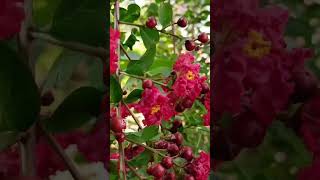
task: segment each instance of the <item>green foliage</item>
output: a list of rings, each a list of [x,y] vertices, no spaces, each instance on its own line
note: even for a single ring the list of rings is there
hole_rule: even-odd
[[[98,116],[100,112],[99,110],[103,94],[102,92],[92,87],[81,87],[73,92],[66,98],[64,100],[55,111],[52,116],[44,121],[45,126],[49,131],[54,132],[60,132],[69,131],[76,128],[80,128],[80,127],[88,122],[93,118]]]
[[[160,5],[158,15],[159,13],[159,20],[162,26],[165,27],[169,25],[170,25],[170,24],[172,20],[173,12],[171,4],[167,3],[161,3]]]
[[[220,178],[224,179],[233,176],[237,177],[240,180],[270,179],[279,180],[290,180],[295,179],[296,170],[309,164],[312,160],[311,154],[306,150],[304,145],[300,138],[296,136],[292,130],[286,127],[280,122],[275,122],[269,129],[264,141],[260,146],[254,149],[248,149],[240,153],[234,161],[226,162],[217,170],[216,175]]]
[[[52,25],[50,32],[56,37],[63,40],[70,41],[76,41],[87,44],[95,46],[106,46],[107,40],[107,31],[106,24],[106,14],[105,9],[106,5],[106,1],[96,0],[80,0],[76,2],[70,1],[61,1],[55,12]]]
[[[120,85],[118,81],[114,76],[110,76],[110,101],[113,103],[119,103],[117,102],[121,101],[122,97],[122,90]]]
[[[37,119],[40,109],[40,100],[39,96],[38,89],[33,79],[33,76],[26,65],[18,56],[16,52],[9,48],[2,42],[0,45],[0,53],[1,57],[0,66],[0,126],[0,132],[7,131],[23,131],[29,128]]]

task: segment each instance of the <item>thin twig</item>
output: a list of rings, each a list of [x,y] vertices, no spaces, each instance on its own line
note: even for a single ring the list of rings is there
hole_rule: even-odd
[[[60,46],[76,51],[80,51],[88,54],[94,56],[99,57],[103,59],[107,59],[107,51],[106,49],[102,47],[98,47],[90,46],[89,45],[77,42],[67,41],[62,41],[53,37],[50,35],[46,33],[40,32],[30,31],[29,34],[32,38],[43,40],[49,43]]]
[[[142,76],[132,75],[134,74],[129,74],[125,72],[121,72],[119,73],[133,78],[144,80],[149,79],[147,78]],[[163,86],[164,86],[168,88],[169,87],[165,84],[158,81],[156,81],[152,79],[150,79],[153,83]]]
[[[157,154],[162,157],[167,157],[165,156],[167,155],[163,154],[157,150],[153,148],[143,144],[135,141],[131,139],[126,137],[126,139],[127,141],[140,146],[145,147],[143,148],[147,149],[152,152],[156,154]],[[180,165],[175,162],[173,162],[175,166],[182,168]]]
[[[131,110],[128,106],[123,100],[122,102],[125,106],[128,111],[129,111],[130,115],[131,115],[138,126],[140,131],[142,129],[144,128],[140,125],[140,124],[138,119]]]
[[[125,49],[121,43],[120,42],[120,47],[121,49],[129,60],[129,61],[133,61],[132,60]]]
[[[82,180],[81,176],[75,164],[66,154],[63,149],[58,143],[52,135],[48,132],[46,130],[41,123],[39,123],[37,124],[39,128],[50,145],[53,149],[60,157],[63,161],[70,172],[72,176],[75,180]]]
[[[146,178],[143,177],[139,174],[138,173],[133,167],[129,165],[127,160],[126,159],[126,164],[133,173],[141,180],[145,180]]]
[[[161,33],[176,37],[176,38],[181,39],[185,39],[182,37],[177,35],[167,32],[164,30],[153,29]],[[119,24],[123,24],[128,25],[139,27],[146,27],[143,25],[132,23],[119,21]]]

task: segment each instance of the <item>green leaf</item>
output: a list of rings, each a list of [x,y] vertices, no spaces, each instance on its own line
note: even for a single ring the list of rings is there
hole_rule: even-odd
[[[126,72],[130,74],[141,75],[143,75],[145,71],[147,71],[153,63],[156,52],[156,47],[154,46],[147,49],[147,50],[143,56],[138,60],[134,60],[130,61],[127,67],[127,68]]]
[[[150,48],[154,47],[158,43],[160,38],[159,33],[159,32],[153,29],[148,28],[144,27],[141,27],[140,30],[141,37],[145,46],[147,49]]]
[[[159,133],[159,126],[149,126],[145,128],[142,131],[142,138],[143,138],[145,142],[149,141],[156,137]]]
[[[143,90],[139,89],[134,89],[127,97],[124,101],[127,103],[131,103],[135,102],[140,99],[142,94]]]
[[[173,14],[172,6],[168,3],[161,3],[159,9],[159,20],[162,26],[165,27],[171,23]]]
[[[140,15],[140,10],[141,10],[139,6],[136,4],[131,4],[127,7],[129,8],[126,10],[122,8],[121,9],[120,21],[127,22],[133,22],[138,19],[139,19]]]
[[[121,87],[119,83],[115,78],[114,76],[110,76],[110,99],[111,103],[118,103],[122,98],[122,91]]]
[[[60,3],[55,13],[51,30],[51,34],[56,37],[63,40],[68,41],[76,41],[87,44],[95,46],[106,46],[107,42],[107,38],[106,17],[106,13],[107,1],[97,0],[79,0],[75,2],[73,1],[66,1],[62,0]]]
[[[15,51],[9,48],[5,44],[0,43],[0,53],[1,57],[0,66],[0,131],[23,131],[27,129],[36,121],[39,114],[40,108],[40,98],[37,86],[31,73],[26,65],[18,57]]]
[[[49,25],[50,28],[56,9],[60,3],[61,0],[33,0],[33,19],[36,25],[40,27],[45,27]]]
[[[136,37],[132,31],[131,34],[128,38],[124,44],[126,46],[130,48],[131,51],[133,47],[136,42],[139,41]]]
[[[147,13],[148,17],[153,16],[158,16],[158,5],[156,3],[152,3],[148,6]]]
[[[66,83],[70,80],[71,77],[75,67],[80,63],[89,58],[88,57],[88,56],[78,52],[66,50],[64,50],[55,61],[53,65],[52,65],[48,74],[47,77],[46,81],[44,85],[44,89],[60,88],[64,87]]]
[[[1,151],[16,143],[18,139],[18,135],[20,135],[16,132],[11,131],[8,131],[4,132],[0,132],[0,151]]]
[[[139,155],[135,157],[127,163],[131,166],[136,167],[138,167],[145,166],[147,163],[148,165],[148,163],[152,157],[152,152],[151,152],[147,150],[146,150]]]
[[[93,118],[98,116],[100,112],[100,105],[102,100],[103,94],[102,92],[92,87],[81,87],[70,94],[59,106],[55,111],[50,119],[44,120],[45,127],[50,131],[55,132],[59,132],[68,131],[76,128],[80,128],[83,125],[88,122]]]

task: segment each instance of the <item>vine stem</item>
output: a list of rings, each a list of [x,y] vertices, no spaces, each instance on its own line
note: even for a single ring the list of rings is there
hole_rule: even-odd
[[[144,80],[149,79],[147,78],[142,76],[132,75],[134,74],[129,74],[125,72],[121,72],[119,73],[133,78]],[[158,81],[157,81],[150,79],[153,83],[164,86],[168,88],[169,87],[165,84]]]
[[[99,57],[103,59],[107,59],[107,51],[105,48],[101,47],[97,47],[91,46],[77,42],[68,41],[64,41],[57,39],[46,33],[33,31],[29,31],[29,34],[32,38],[37,39],[43,40],[49,43],[56,45],[61,46],[68,49],[72,50],[79,51],[86,53],[93,56]]]
[[[184,38],[177,35],[173,34],[169,32],[167,32],[163,29],[164,30],[153,29],[161,33],[175,37],[179,39],[184,39]],[[132,23],[127,22],[119,21],[119,24],[123,24],[132,26],[141,27],[145,27],[144,25]]]
[[[67,155],[64,151],[62,147],[61,147],[52,135],[45,129],[41,123],[37,123],[39,129],[47,140],[50,145],[53,149],[59,156],[63,161],[67,167],[70,172],[72,176],[75,180],[82,180],[81,176],[75,164]]]
[[[140,124],[138,119],[137,118],[128,106],[123,100],[122,102],[125,106],[127,110],[128,110],[130,114],[133,118],[136,123],[139,127],[139,130],[143,129],[143,128]]]
[[[166,157],[167,156],[157,150],[153,148],[143,144],[135,141],[129,138],[126,138],[126,142],[127,141],[134,144],[144,147],[146,149],[147,149],[152,152],[156,154],[157,154],[162,157]],[[183,168],[175,162],[174,161],[174,165],[180,168]]]

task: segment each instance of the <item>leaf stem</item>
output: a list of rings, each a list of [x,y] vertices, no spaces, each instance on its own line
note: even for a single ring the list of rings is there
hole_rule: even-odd
[[[125,72],[124,73],[123,71],[119,73],[133,78],[144,80],[149,79],[147,78],[142,76],[132,75],[134,74],[129,74]],[[167,87],[167,88],[169,87],[165,84],[158,81],[152,80],[154,79],[150,79],[153,83],[163,86]]]
[[[133,173],[141,180],[147,179],[145,178],[138,174],[138,173],[133,167],[129,165],[127,160],[126,159],[126,164]]]
[[[103,59],[107,59],[107,51],[106,49],[102,47],[98,47],[90,46],[89,45],[77,42],[68,41],[64,41],[57,39],[46,33],[33,31],[30,31],[29,34],[32,38],[43,40],[49,43],[63,47],[71,50],[83,52],[90,55],[102,58]]]
[[[179,39],[184,39],[183,37],[173,34],[169,32],[167,32],[163,29],[164,30],[153,29],[161,33],[175,37]],[[145,27],[144,25],[132,23],[127,22],[119,21],[119,24],[123,24],[132,26],[141,27]]]
[[[146,149],[147,149],[152,152],[156,154],[157,154],[162,157],[166,157],[167,156],[157,150],[151,147],[135,141],[131,139],[127,138],[126,139],[127,141],[134,144],[144,147]],[[174,165],[178,167],[183,168],[175,162],[174,161]]]
[[[132,60],[127,52],[121,43],[120,42],[120,47],[121,49],[129,60],[129,61],[133,61]]]
[[[72,176],[75,180],[82,180],[82,178],[75,164],[72,159],[70,159],[64,151],[63,149],[58,143],[52,135],[45,129],[41,123],[37,123],[38,127],[44,136],[47,140],[49,144],[53,149],[60,157],[63,161],[70,172]]]
[[[144,128],[140,125],[140,124],[138,119],[131,110],[128,106],[123,100],[122,102],[125,106],[128,111],[129,111],[130,115],[131,115],[138,126],[140,131],[142,129]]]

